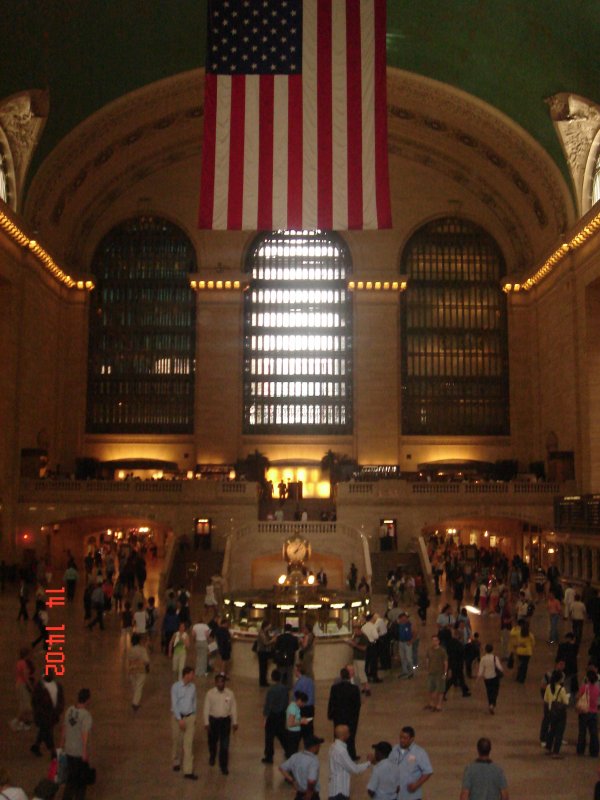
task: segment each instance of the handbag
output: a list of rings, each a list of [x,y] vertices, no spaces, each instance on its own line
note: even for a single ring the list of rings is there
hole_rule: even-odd
[[[587,686],[585,686],[584,692],[581,694],[575,705],[576,712],[581,714],[589,713],[590,707],[589,695],[589,691]]]
[[[549,709],[549,714],[551,721],[556,722],[561,721],[566,715],[567,708],[565,704],[558,700],[562,687],[559,688],[554,697],[552,698]]]
[[[495,669],[495,674],[496,678],[500,679],[504,677],[504,673],[502,669],[500,667],[498,663],[498,659],[495,657],[494,661]]]
[[[91,767],[88,762],[82,762],[82,768],[83,776],[86,785],[90,786],[96,784],[96,768]]]
[[[258,640],[255,640],[252,645],[252,652],[257,653],[258,649]]]

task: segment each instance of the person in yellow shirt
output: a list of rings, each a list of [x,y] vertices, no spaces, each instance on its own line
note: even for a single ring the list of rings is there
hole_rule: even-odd
[[[517,682],[524,683],[527,675],[529,661],[532,655],[535,644],[535,636],[530,632],[528,620],[522,620],[511,629],[509,643],[512,660],[516,657],[518,664],[516,679]]]

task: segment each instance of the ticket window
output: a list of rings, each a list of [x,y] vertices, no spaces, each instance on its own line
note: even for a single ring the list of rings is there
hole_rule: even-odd
[[[397,549],[397,519],[381,519],[379,532],[380,546],[380,551],[391,551]]]
[[[210,518],[195,518],[194,541],[194,549],[210,550],[211,546],[212,522]]]

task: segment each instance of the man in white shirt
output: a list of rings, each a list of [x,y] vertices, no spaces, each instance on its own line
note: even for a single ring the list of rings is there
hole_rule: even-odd
[[[350,783],[351,775],[364,773],[371,765],[370,761],[359,764],[355,763],[349,756],[346,743],[350,734],[348,725],[338,725],[334,730],[334,742],[329,749],[329,785],[328,794],[329,800],[349,800],[350,794]]]
[[[215,675],[215,686],[206,693],[204,705],[204,724],[207,731],[210,757],[209,762],[212,767],[215,763],[218,749],[219,753],[219,764],[221,771],[224,775],[229,774],[228,765],[229,744],[231,728],[236,731],[238,727],[237,718],[237,706],[235,697],[232,691],[224,687],[228,676],[222,672]]]
[[[377,643],[379,636],[376,623],[378,618],[377,614],[369,614],[361,629],[369,641],[366,653],[365,664],[365,669],[367,677],[374,683],[381,682],[377,675],[378,648]]]
[[[141,600],[137,605],[137,610],[134,614],[134,631],[141,637],[145,636],[146,632],[146,624],[147,622],[146,611],[144,607],[144,604]]]
[[[208,675],[208,639],[211,632],[209,627],[202,619],[192,627],[193,638],[196,644],[196,659],[195,674],[197,678]]]

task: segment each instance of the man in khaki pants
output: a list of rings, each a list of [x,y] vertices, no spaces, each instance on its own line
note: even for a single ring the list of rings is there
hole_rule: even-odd
[[[182,679],[174,683],[171,690],[172,730],[172,757],[173,771],[179,772],[181,768],[181,751],[183,748],[183,764],[184,778],[197,781],[198,777],[193,771],[193,747],[195,728],[197,699],[193,668],[188,666],[183,668]]]
[[[128,655],[128,672],[133,691],[132,706],[133,710],[137,711],[140,706],[143,688],[145,683],[147,673],[149,672],[149,657],[147,649],[141,642],[141,637],[137,634],[133,634],[131,638],[131,648]]]

